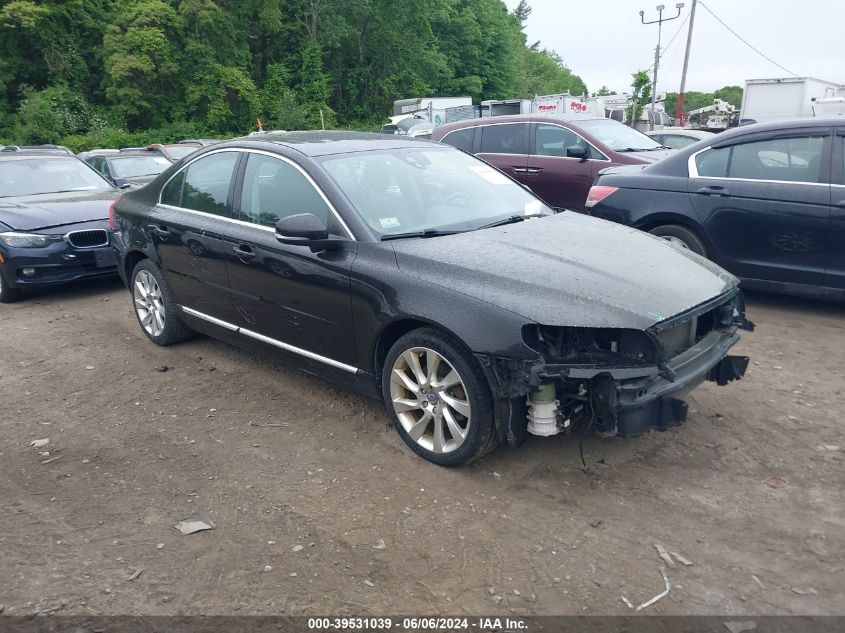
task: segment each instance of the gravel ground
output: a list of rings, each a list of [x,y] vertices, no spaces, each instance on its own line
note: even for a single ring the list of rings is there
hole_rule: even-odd
[[[105,614],[618,614],[629,613],[620,596],[638,605],[664,589],[656,543],[694,563],[668,568],[672,592],[644,612],[656,614],[845,614],[845,438],[842,420],[845,361],[845,307],[766,295],[749,296],[749,316],[759,328],[745,335],[738,350],[753,357],[746,379],[722,388],[707,383],[692,394],[689,421],[679,428],[631,440],[589,438],[582,446],[590,473],[582,472],[577,437],[532,438],[518,450],[502,448],[469,467],[446,471],[415,457],[389,427],[382,406],[270,361],[203,337],[166,349],[147,342],[133,318],[128,293],[115,281],[48,292],[17,304],[0,306],[0,602],[9,616],[34,613]],[[217,528],[183,537],[173,525],[198,510],[209,514]],[[50,444],[36,449],[29,443],[45,437]]]

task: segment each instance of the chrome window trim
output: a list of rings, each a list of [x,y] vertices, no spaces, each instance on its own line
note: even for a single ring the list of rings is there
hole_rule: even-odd
[[[220,218],[232,222],[269,231],[275,233],[275,228],[267,227],[251,222],[167,204],[161,202],[162,192],[174,178],[187,169],[193,162],[214,154],[227,152],[250,153],[268,156],[289,164],[302,174],[318,193],[333,215],[347,234],[349,240],[358,241],[351,230],[321,188],[303,168],[293,161],[281,155],[265,150],[250,148],[237,148],[231,147],[212,150],[192,158],[178,169],[161,187],[156,205],[169,209],[189,212],[208,217]]]
[[[712,146],[708,146],[690,155],[688,159],[688,177],[695,178],[713,180],[725,180],[741,182],[754,182],[778,184],[786,184],[828,187],[835,186],[844,186],[831,183],[818,183],[803,181],[764,179],[759,179],[741,178],[725,176],[720,177],[716,176],[702,176],[698,174],[697,166],[694,159],[699,155],[712,149]],[[733,148],[734,145],[724,146]]]
[[[185,306],[179,305],[180,309],[187,314],[206,321],[232,332],[257,340],[295,354],[317,361],[353,374],[357,374],[359,369],[338,361],[283,342],[214,317]]]
[[[544,121],[535,121],[536,125],[546,125],[563,129],[575,135],[586,143],[602,156],[604,157],[603,159],[589,158],[586,160],[594,160],[600,162],[612,162],[612,160],[608,157],[592,143],[574,130],[556,123]],[[565,156],[552,156],[534,153],[529,155],[553,158],[562,158],[570,160],[575,160],[580,162],[581,159]],[[536,127],[535,129],[535,151],[536,149]]]

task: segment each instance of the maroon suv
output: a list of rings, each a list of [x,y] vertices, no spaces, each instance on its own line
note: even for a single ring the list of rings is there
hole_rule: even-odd
[[[440,141],[475,154],[527,186],[553,208],[584,211],[588,192],[599,170],[609,166],[625,164],[648,164],[674,153],[649,137],[617,121],[603,118],[530,115],[515,115],[467,120],[441,125],[434,130],[431,140]]]

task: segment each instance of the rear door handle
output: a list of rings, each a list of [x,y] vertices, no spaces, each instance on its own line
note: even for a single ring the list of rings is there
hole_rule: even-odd
[[[233,248],[233,253],[240,259],[244,261],[252,260],[255,256],[255,254],[248,245],[240,245]]]
[[[730,194],[729,190],[722,186],[712,185],[714,186],[707,186],[699,188],[696,192],[705,195],[724,196],[729,196]]]
[[[529,173],[529,169],[524,167],[512,167],[513,172],[518,173]]]
[[[162,239],[162,240],[166,240],[170,237],[171,233],[166,227],[162,226],[150,225],[149,230],[151,234]]]
[[[534,167],[529,167],[531,168],[526,168],[526,172],[530,174],[538,174],[542,172],[544,168]]]

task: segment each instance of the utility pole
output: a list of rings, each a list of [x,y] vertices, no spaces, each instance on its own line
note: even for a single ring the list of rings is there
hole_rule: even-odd
[[[690,54],[695,13],[698,0],[692,0],[689,22],[689,27],[683,66],[681,81],[676,110],[676,120],[682,127],[685,123],[683,107],[686,79]]]
[[[670,18],[663,18],[663,12],[666,8],[665,5],[658,5],[656,8],[659,14],[659,19],[646,22],[644,18],[644,11],[640,11],[641,22],[646,25],[658,23],[658,42],[655,51],[655,55],[653,79],[652,89],[651,112],[651,116],[649,119],[649,129],[654,130],[654,119],[656,102],[657,86],[657,80],[660,57],[662,32],[662,23],[679,18],[681,14],[681,10],[684,6],[684,2],[676,3],[677,14]]]

